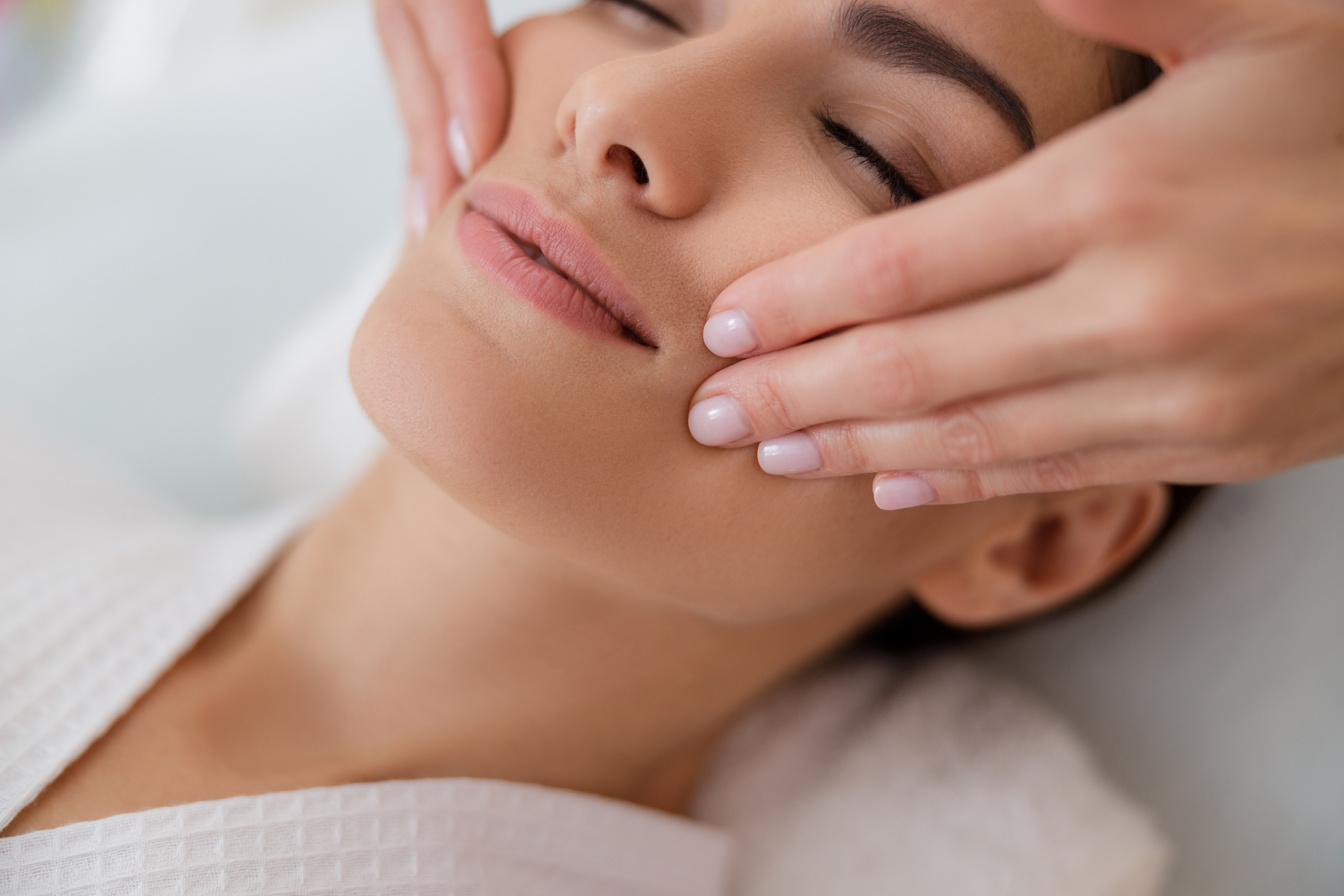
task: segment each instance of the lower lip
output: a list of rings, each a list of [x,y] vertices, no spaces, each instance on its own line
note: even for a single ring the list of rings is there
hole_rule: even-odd
[[[460,217],[456,230],[458,239],[468,256],[476,265],[511,291],[541,310],[573,327],[595,335],[625,340],[625,327],[593,298],[575,284],[529,257],[516,240],[496,222],[482,213],[469,209]]]

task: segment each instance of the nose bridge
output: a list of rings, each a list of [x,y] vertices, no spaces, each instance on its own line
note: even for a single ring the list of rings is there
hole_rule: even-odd
[[[570,140],[587,175],[621,180],[648,209],[667,217],[685,217],[704,207],[719,181],[730,174],[732,165],[743,163],[744,138],[752,132],[751,117],[764,113],[757,55],[740,46],[724,46],[732,39],[709,34],[654,53],[620,58],[581,74],[560,110],[558,121],[562,139]],[[638,184],[641,164],[647,183]]]

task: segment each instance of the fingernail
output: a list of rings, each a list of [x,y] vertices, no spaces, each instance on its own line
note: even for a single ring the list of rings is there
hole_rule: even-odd
[[[422,178],[413,176],[409,180],[406,193],[404,211],[407,229],[417,241],[423,239],[428,225],[428,194],[426,184]]]
[[[470,177],[474,169],[474,159],[463,127],[459,118],[455,116],[450,119],[447,129],[447,141],[450,155],[459,174],[464,180]]]
[[[752,431],[749,420],[738,402],[730,396],[720,395],[700,402],[691,409],[688,422],[692,436],[702,445],[716,447],[749,438]]]
[[[737,310],[730,310],[713,315],[706,322],[703,329],[703,340],[706,347],[715,355],[726,358],[738,357],[756,350],[761,342],[749,318],[744,312]]]
[[[758,447],[758,463],[764,472],[774,475],[795,475],[819,470],[822,465],[821,455],[814,440],[807,433],[799,432],[763,442]]]
[[[928,504],[936,499],[936,492],[930,484],[919,476],[911,475],[897,475],[876,478],[873,488],[874,500],[879,509],[890,511],[906,509]]]

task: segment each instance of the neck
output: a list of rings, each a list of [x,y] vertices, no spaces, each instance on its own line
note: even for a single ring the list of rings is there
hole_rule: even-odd
[[[763,625],[729,625],[628,595],[616,584],[502,534],[461,509],[400,456],[387,455],[346,499],[300,537],[239,610],[218,651],[221,684],[210,706],[212,738],[226,762],[279,779],[297,769],[318,770],[324,782],[460,776],[518,780],[606,795],[675,811],[683,808],[702,759],[723,727],[757,694],[825,651],[865,621],[873,608],[853,608]]]

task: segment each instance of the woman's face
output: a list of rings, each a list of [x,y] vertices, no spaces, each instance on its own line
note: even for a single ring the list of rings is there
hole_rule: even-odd
[[[453,497],[486,522],[643,595],[725,619],[767,621],[839,600],[893,595],[921,569],[946,559],[1003,519],[1004,503],[883,513],[873,507],[868,477],[806,481],[775,479],[758,470],[753,449],[715,450],[695,444],[685,427],[691,394],[725,362],[704,349],[700,333],[711,300],[741,274],[870,216],[979,178],[1109,104],[1106,51],[1059,29],[1029,0],[904,0],[897,6],[829,0],[595,0],[570,12],[523,22],[503,38],[514,86],[508,137],[406,258],[365,319],[352,355],[352,375],[361,400],[386,437]]]

